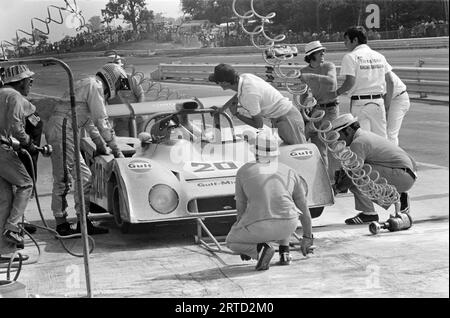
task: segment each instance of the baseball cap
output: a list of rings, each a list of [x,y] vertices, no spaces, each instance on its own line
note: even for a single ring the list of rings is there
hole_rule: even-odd
[[[23,79],[32,77],[35,73],[31,71],[30,70],[27,65],[21,64],[23,65],[13,65],[6,68],[5,67],[4,74],[3,79],[2,79],[5,84],[15,82],[17,82]]]
[[[357,122],[357,117],[354,117],[352,114],[349,113],[341,115],[332,121],[332,130],[338,132],[343,129],[347,127],[356,122]]]
[[[306,56],[310,55],[320,50],[326,50],[326,48],[319,42],[321,41],[314,41],[307,43],[305,46],[305,56]]]
[[[210,74],[208,78],[209,81],[218,83],[219,82],[233,82],[234,78],[238,74],[232,66],[228,64],[225,64],[221,63],[214,68],[214,73]]]

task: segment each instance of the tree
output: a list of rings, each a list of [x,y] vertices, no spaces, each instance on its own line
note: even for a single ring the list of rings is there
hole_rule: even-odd
[[[101,31],[103,28],[102,22],[103,24],[103,22],[100,16],[92,16],[88,21],[88,25],[89,25],[91,30],[94,32]]]
[[[105,7],[101,12],[105,22],[109,23],[113,20],[121,17],[124,20],[128,22],[132,25],[134,31],[138,31],[138,26],[141,22],[142,17],[141,15],[142,11],[148,10],[146,8],[146,0],[109,0]],[[153,15],[153,11],[148,11],[151,12]],[[144,13],[144,18],[146,15]]]

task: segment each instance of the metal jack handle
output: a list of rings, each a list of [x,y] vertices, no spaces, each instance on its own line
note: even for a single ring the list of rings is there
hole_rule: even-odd
[[[86,281],[87,297],[92,298],[90,271],[89,268],[89,246],[86,222],[86,214],[84,202],[84,196],[81,179],[80,143],[79,137],[77,117],[75,101],[74,82],[73,74],[68,65],[59,59],[53,58],[45,58],[41,59],[16,59],[0,63],[9,65],[20,64],[41,64],[45,62],[53,62],[60,65],[67,73],[69,81],[69,88],[71,108],[72,126],[73,134],[75,142],[75,165],[77,185],[79,197],[79,202],[81,202],[81,230],[83,245],[84,262]]]

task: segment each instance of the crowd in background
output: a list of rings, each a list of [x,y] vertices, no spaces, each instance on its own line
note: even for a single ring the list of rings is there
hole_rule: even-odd
[[[248,36],[241,30],[239,25],[218,26],[210,24],[200,29],[191,30],[166,23],[161,23],[150,26],[140,26],[137,32],[131,29],[125,30],[120,26],[116,28],[108,27],[101,31],[95,32],[85,30],[72,37],[68,36],[59,41],[52,43],[43,40],[34,46],[21,46],[20,55],[48,54],[113,49],[119,44],[147,39],[153,40],[160,43],[165,42],[173,42],[186,47],[214,47],[245,46],[249,45]],[[400,24],[397,30],[386,31],[368,30],[368,40],[448,36],[448,21],[430,19],[419,21],[415,26],[407,28]],[[343,41],[343,31],[328,31],[322,30],[316,31],[308,30],[298,33],[286,29],[282,34],[287,36],[283,42],[292,44],[303,43],[318,40],[322,42],[336,42]],[[9,56],[17,56],[15,52],[10,52]]]

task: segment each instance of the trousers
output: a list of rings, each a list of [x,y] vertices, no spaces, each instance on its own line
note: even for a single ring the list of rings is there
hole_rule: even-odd
[[[386,111],[384,105],[384,100],[381,98],[377,99],[371,100],[351,100],[350,111],[353,116],[357,117],[361,127],[363,130],[370,131],[387,139],[387,132]]]
[[[410,101],[409,96],[407,92],[404,93],[393,98],[387,115],[387,138],[392,142],[397,145],[399,144],[398,136],[401,128],[402,122],[406,114],[410,107]]]
[[[54,217],[67,217],[67,209],[68,205],[66,197],[70,190],[73,182],[74,190],[75,208],[77,215],[81,214],[82,208],[79,196],[75,171],[75,147],[71,123],[71,120],[65,116],[57,114],[52,116],[49,120],[46,126],[45,133],[46,140],[53,148],[53,152],[51,157],[53,174],[53,182],[51,207]],[[85,210],[88,214],[90,203],[89,198],[91,186],[91,179],[92,175],[80,153],[81,171],[81,179],[85,202]]]
[[[402,169],[396,168],[392,168],[376,165],[372,165],[373,169],[379,172],[380,176],[386,179],[388,184],[392,185],[396,188],[399,193],[406,192],[411,189],[415,182],[415,180],[412,176]],[[373,202],[361,193],[356,186],[352,185],[349,189],[354,195],[355,205],[355,210],[363,212],[374,212],[375,210]],[[388,207],[382,207],[386,209],[390,207]]]
[[[289,145],[306,143],[305,131],[305,127],[304,123],[303,118],[300,112],[297,108],[293,106],[288,113],[284,115],[277,118],[271,119],[272,126],[278,130],[278,134],[285,144]]]
[[[226,243],[228,248],[237,253],[247,255],[254,259],[258,259],[257,244],[259,243],[270,242],[274,241],[281,245],[289,245],[290,236],[293,234],[297,226],[298,220],[296,217],[291,219],[270,219],[256,222],[247,226],[241,226],[237,221],[232,227],[226,239]]]
[[[0,144],[0,230],[2,234],[4,230],[9,230],[15,232],[19,232],[18,224],[24,215],[27,206],[33,189],[33,185],[32,180],[26,169],[18,157],[15,151],[7,145]],[[15,247],[0,238],[0,253],[8,253],[14,251]],[[13,192],[13,186],[15,186],[15,192]]]

